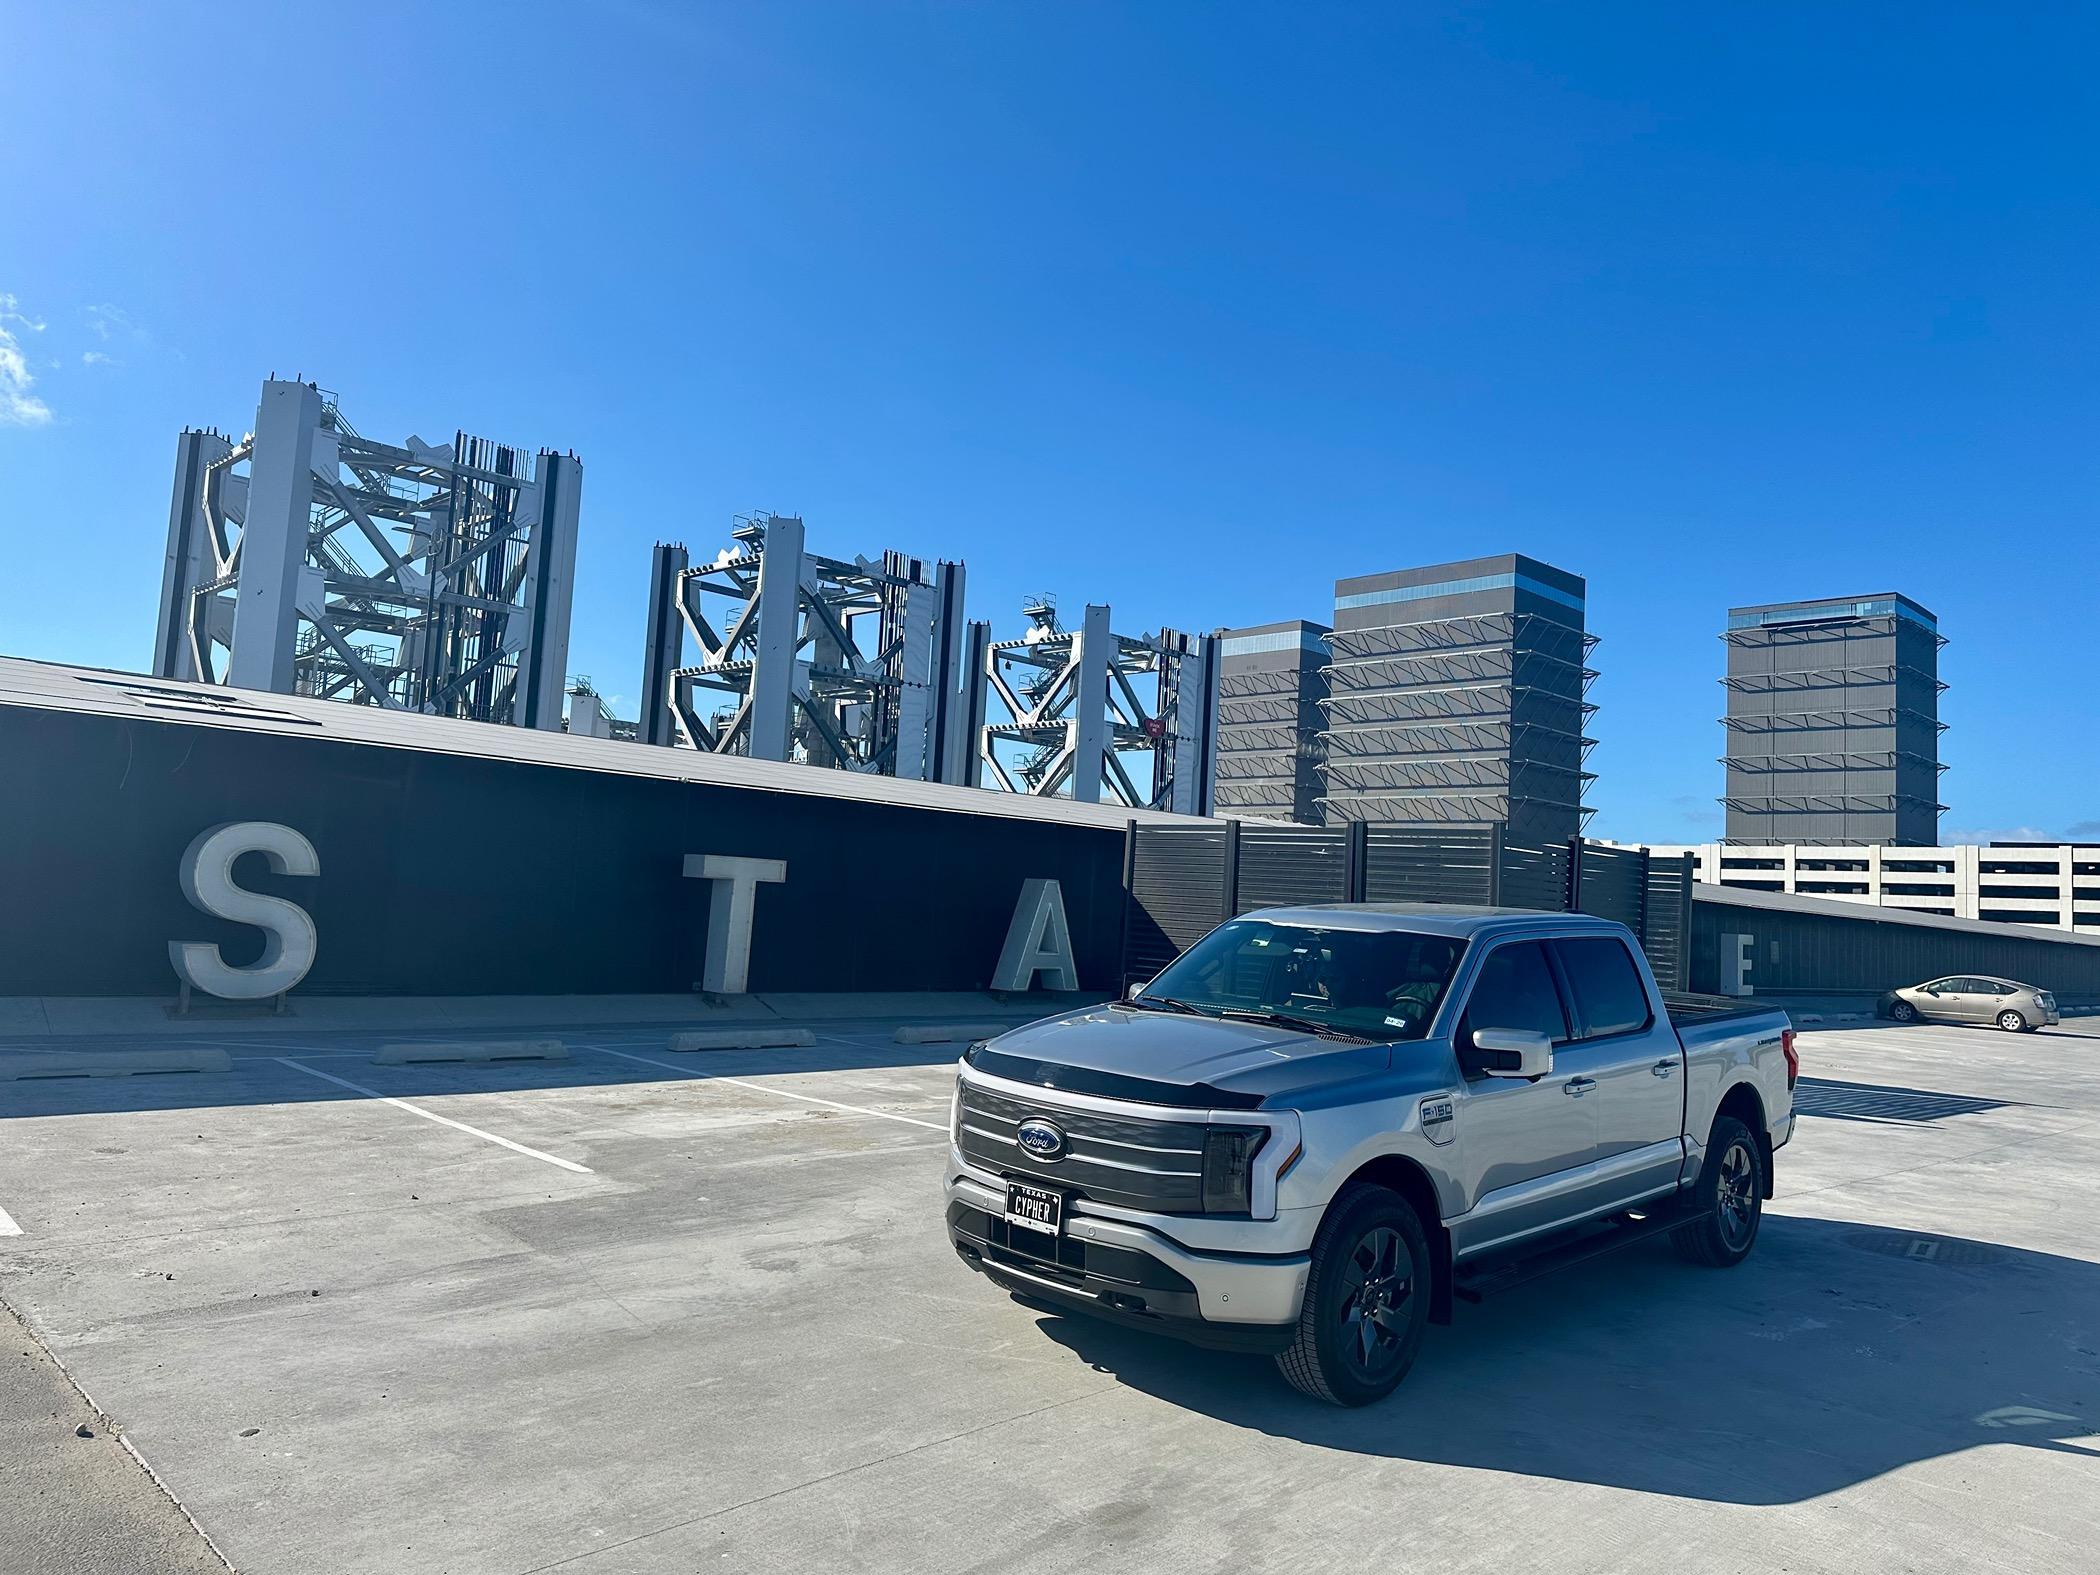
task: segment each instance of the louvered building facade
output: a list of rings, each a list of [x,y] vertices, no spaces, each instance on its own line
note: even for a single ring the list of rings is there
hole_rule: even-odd
[[[1320,747],[1325,820],[1409,825],[1503,826],[1509,841],[1535,847],[1579,836],[1586,816],[1588,687],[1595,676],[1587,661],[1595,642],[1585,629],[1586,586],[1583,578],[1519,554],[1505,555],[1339,580]]]
[[[1319,735],[1322,724],[1320,705],[1327,692],[1324,670],[1328,660],[1327,627],[1301,619],[1223,632],[1218,709],[1218,736],[1214,802],[1218,814],[1316,824],[1320,823]]]
[[[1906,596],[1887,594],[1732,608],[1726,631],[1725,843],[1762,845],[1932,845],[1938,842],[1940,735],[1938,655],[1943,643],[1932,613]]]

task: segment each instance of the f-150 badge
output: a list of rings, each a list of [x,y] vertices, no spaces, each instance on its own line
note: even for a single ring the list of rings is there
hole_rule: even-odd
[[[1455,1100],[1448,1095],[1423,1100],[1419,1108],[1419,1117],[1423,1132],[1433,1143],[1442,1144],[1450,1142],[1454,1134]]]

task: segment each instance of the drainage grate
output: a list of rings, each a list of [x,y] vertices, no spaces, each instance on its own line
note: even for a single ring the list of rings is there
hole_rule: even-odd
[[[2009,1101],[1896,1087],[1804,1078],[1795,1092],[1794,1111],[1800,1116],[1887,1123],[1928,1124],[1956,1116],[1980,1113],[2006,1107]]]
[[[1850,1234],[1845,1239],[1848,1245],[1881,1255],[1919,1262],[1951,1266],[1983,1266],[2004,1262],[2009,1255],[2001,1248],[1965,1239],[1887,1231],[1863,1231]]]

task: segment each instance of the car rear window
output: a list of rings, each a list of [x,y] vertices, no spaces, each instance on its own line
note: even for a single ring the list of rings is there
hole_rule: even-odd
[[[1636,966],[1623,942],[1608,936],[1565,939],[1554,943],[1572,992],[1584,1036],[1592,1038],[1644,1030],[1652,1022],[1648,999]]]

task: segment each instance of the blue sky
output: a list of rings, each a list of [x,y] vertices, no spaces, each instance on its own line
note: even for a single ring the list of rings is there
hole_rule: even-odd
[[[2100,11],[2077,5],[678,5],[635,0],[574,15],[544,5],[103,7],[14,1],[0,12],[0,533],[10,567],[0,652],[133,668],[148,660],[175,434],[186,423],[244,430],[268,373],[319,380],[373,436],[470,432],[578,451],[587,466],[572,666],[634,708],[651,542],[670,537],[711,553],[739,511],[802,512],[815,551],[963,557],[974,612],[1015,633],[1025,592],[1112,603],[1126,632],[1324,616],[1336,576],[1517,549],[1586,575],[1599,653],[1598,834],[1679,841],[1718,836],[1721,617],[1729,603],[1900,589],[1935,609],[1949,637],[1944,835],[2100,833],[2095,645],[2100,215],[2093,166]]]

